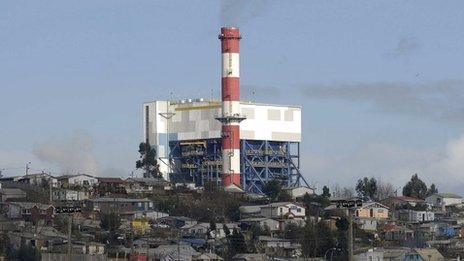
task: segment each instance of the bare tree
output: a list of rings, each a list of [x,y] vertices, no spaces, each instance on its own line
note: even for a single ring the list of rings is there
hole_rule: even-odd
[[[377,179],[377,189],[375,197],[378,200],[382,200],[387,198],[396,196],[396,190],[394,186],[390,183],[386,181],[382,180],[382,178],[380,177],[378,178]]]
[[[353,187],[342,187],[338,184],[336,184],[332,186],[331,191],[332,197],[339,197],[343,198],[348,197],[354,197],[355,195],[355,191]]]

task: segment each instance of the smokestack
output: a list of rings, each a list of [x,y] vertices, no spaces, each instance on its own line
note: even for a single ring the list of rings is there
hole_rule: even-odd
[[[222,102],[222,115],[219,119],[222,123],[222,182],[223,186],[227,186],[233,184],[241,186],[240,169],[240,123],[244,118],[240,116],[239,73],[239,41],[241,38],[239,29],[235,27],[223,27],[219,36],[221,41],[222,59],[222,86],[221,90]]]

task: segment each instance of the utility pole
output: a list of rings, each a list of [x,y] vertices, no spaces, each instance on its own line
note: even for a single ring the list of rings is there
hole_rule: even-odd
[[[347,211],[348,216],[347,218],[349,223],[348,232],[348,259],[349,261],[353,261],[354,260],[353,251],[353,217],[352,210],[350,207]]]
[[[53,203],[52,190],[52,180],[50,177],[49,182],[49,203],[51,204]]]
[[[29,172],[30,167],[28,166],[32,163],[31,162],[27,162],[26,164],[25,171],[25,175],[27,176]]]
[[[181,233],[179,229],[178,233],[177,248],[177,261],[178,261],[182,260],[180,258],[180,233]]]
[[[352,261],[354,260],[353,249],[353,214],[355,209],[361,206],[362,206],[362,201],[360,198],[354,197],[356,198],[343,198],[335,199],[331,200],[331,203],[336,205],[338,207],[337,208],[345,210],[347,215],[348,225],[347,237],[348,237],[347,247],[348,253],[348,261]]]
[[[72,245],[71,241],[72,227],[73,218],[72,213],[69,214],[68,223],[68,239],[67,250],[68,260],[72,260]]]

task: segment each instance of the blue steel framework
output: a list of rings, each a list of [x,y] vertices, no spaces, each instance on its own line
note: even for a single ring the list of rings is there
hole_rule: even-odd
[[[241,140],[241,183],[242,187],[246,192],[255,193],[262,193],[263,186],[270,180],[279,180],[283,185],[291,187],[308,184],[299,171],[300,165],[300,150],[298,142],[263,141],[264,140]],[[220,184],[221,180],[222,163],[221,158],[221,139],[208,139],[204,140],[184,141],[170,141],[170,160],[172,167],[171,180],[176,181],[192,181],[201,186],[208,181]]]

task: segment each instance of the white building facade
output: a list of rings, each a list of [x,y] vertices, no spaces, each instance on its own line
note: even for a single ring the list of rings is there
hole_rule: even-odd
[[[193,100],[171,101],[156,101],[143,104],[143,131],[144,141],[148,141],[150,145],[154,146],[159,156],[160,169],[166,180],[168,171],[167,158],[169,154],[169,148],[168,143],[171,141],[181,141],[211,139],[216,139],[221,138],[221,124],[216,118],[222,114],[221,102],[217,101],[198,99]],[[241,101],[240,104],[241,115],[245,118],[240,125],[240,139],[255,140],[273,140],[278,141],[301,142],[301,107],[295,106],[286,106],[254,103]]]
[[[463,200],[461,196],[455,194],[449,193],[438,193],[430,196],[425,199],[426,203],[427,203],[434,207],[443,207],[454,206],[461,207],[463,203]]]

